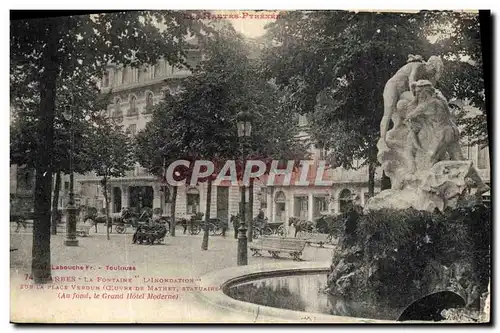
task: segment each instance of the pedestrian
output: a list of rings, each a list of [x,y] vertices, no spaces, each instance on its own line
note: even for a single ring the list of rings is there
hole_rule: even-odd
[[[186,234],[188,226],[188,220],[185,218],[182,219],[183,234]]]
[[[234,238],[237,239],[238,233],[238,229],[239,213],[235,215],[231,215],[231,222],[233,226],[234,230]]]
[[[257,216],[257,219],[262,220],[264,220],[265,216],[264,212],[263,212],[262,208],[258,210],[260,211],[259,212]]]
[[[27,226],[26,221],[24,217],[25,216],[21,216],[16,219],[16,228],[15,232],[18,233],[21,226],[21,224],[23,228],[25,229],[23,230],[27,230]]]
[[[227,219],[223,219],[221,222],[222,231],[222,235],[225,239],[226,235],[226,232],[228,228],[228,223]]]

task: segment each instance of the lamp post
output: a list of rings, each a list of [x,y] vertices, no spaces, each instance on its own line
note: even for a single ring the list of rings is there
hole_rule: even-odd
[[[248,263],[247,236],[246,235],[247,230],[246,221],[246,215],[245,206],[246,202],[245,193],[245,185],[242,180],[241,191],[241,203],[240,216],[241,214],[240,226],[238,230],[238,244],[237,265],[247,265]],[[240,139],[240,143],[242,156],[243,168],[243,175],[244,175],[245,166],[246,160],[245,162],[244,138],[250,137],[251,133],[251,118],[249,113],[243,111],[238,113],[237,118],[238,138]],[[250,231],[252,230],[250,220]]]
[[[72,102],[69,107],[71,112],[64,112],[63,115],[66,120],[70,121],[70,154],[69,158],[70,170],[69,198],[67,210],[66,237],[64,244],[67,246],[78,246],[78,241],[76,238],[76,209],[74,195],[74,176],[73,165],[74,143],[74,135],[73,131],[74,119],[74,111],[73,107],[74,103]]]

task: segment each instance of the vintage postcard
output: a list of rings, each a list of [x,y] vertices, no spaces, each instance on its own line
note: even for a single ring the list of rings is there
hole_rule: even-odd
[[[11,11],[10,32],[10,318],[13,323],[429,323],[490,323],[491,180],[488,122],[492,110],[490,84],[485,74],[491,72],[489,11],[266,10],[214,11],[147,10],[42,14]]]

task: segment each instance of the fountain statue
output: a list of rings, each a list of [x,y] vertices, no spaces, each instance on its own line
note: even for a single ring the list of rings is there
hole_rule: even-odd
[[[443,65],[440,57],[432,56],[425,62],[421,56],[410,55],[407,62],[386,84],[384,92],[384,114],[380,126],[381,136],[377,144],[379,161],[385,173],[391,180],[391,187],[366,201],[363,213],[356,218],[338,232],[340,248],[333,256],[325,291],[331,296],[351,300],[362,300],[367,304],[405,310],[399,316],[399,320],[452,320],[457,317],[478,321],[478,313],[486,297],[480,297],[487,292],[490,265],[488,237],[490,233],[491,217],[489,208],[477,198],[490,189],[482,180],[472,162],[465,159],[459,142],[460,132],[455,124],[446,99],[436,86],[441,76]],[[471,187],[476,189],[474,195],[467,195]],[[391,119],[394,126],[389,128]]]
[[[377,145],[378,151],[378,160],[386,174],[391,178],[391,189],[385,190],[369,200],[365,206],[365,210],[414,208],[418,210],[434,211],[436,208],[441,211],[448,207],[454,208],[459,197],[469,188],[475,188],[478,196],[490,189],[483,182],[472,162],[465,159],[459,143],[460,133],[453,121],[446,98],[435,86],[441,75],[443,63],[440,57],[432,56],[425,63],[420,55],[410,55],[408,61],[386,84],[384,92],[384,115],[380,125],[381,137]],[[393,128],[388,130],[389,120],[393,122]]]

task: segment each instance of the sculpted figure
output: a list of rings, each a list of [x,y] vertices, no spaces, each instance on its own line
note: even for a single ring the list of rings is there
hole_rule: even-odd
[[[419,138],[419,134],[423,127],[426,127],[428,141],[425,151],[429,158],[429,162],[431,166],[440,161],[445,159],[447,153],[450,160],[464,160],[459,142],[460,133],[457,127],[451,119],[451,114],[447,102],[441,94],[435,89],[430,81],[426,80],[419,80],[415,86],[415,100],[411,102],[406,119],[408,121],[410,130],[407,139],[407,148],[408,170],[411,174],[415,172],[415,155],[416,149],[423,150]]]
[[[490,189],[482,180],[472,161],[468,161],[464,158],[460,145],[460,132],[455,124],[446,99],[439,90],[435,89],[435,83],[440,77],[442,69],[442,60],[434,55],[426,62],[421,61],[421,57],[410,56],[407,64],[400,69],[386,84],[384,92],[384,116],[380,125],[381,137],[377,143],[378,152],[377,157],[385,173],[391,180],[391,189],[384,190],[366,202],[365,211],[384,209],[404,209],[412,207],[418,210],[433,211],[437,209],[441,211],[448,207],[456,207],[460,198],[465,198],[467,189],[476,188],[475,194],[479,197]],[[390,120],[394,122],[394,127],[388,130]]]
[[[394,124],[394,128],[400,127],[401,117],[397,115],[396,111],[398,101],[402,93],[406,91],[412,90],[412,85],[417,81],[423,79],[427,79],[434,85],[440,77],[442,72],[443,66],[441,58],[437,56],[430,57],[427,62],[424,62],[422,56],[409,54],[406,64],[395,73],[386,83],[383,94],[384,102],[384,114],[380,126],[380,133],[381,137],[385,142],[390,120],[392,119]]]
[[[428,156],[430,166],[434,166],[437,162],[446,160],[457,161],[465,161],[459,142],[460,134],[458,127],[453,122],[447,101],[444,97],[438,90],[434,88],[431,82],[427,80],[419,80],[415,86],[415,97],[414,101],[410,102],[409,111],[406,116],[406,120],[410,125],[410,130],[407,137],[407,152],[408,174],[415,174],[415,153],[417,149]],[[477,188],[476,194],[482,194],[490,189],[482,180],[476,168],[472,165],[467,174],[468,179],[471,181],[471,185]],[[426,149],[423,149],[419,140],[419,134],[421,130],[426,130],[427,142]]]

